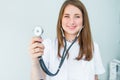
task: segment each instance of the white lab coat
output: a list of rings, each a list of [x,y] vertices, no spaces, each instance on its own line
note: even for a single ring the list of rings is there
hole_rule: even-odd
[[[79,50],[79,47],[78,42],[75,42],[69,51],[69,57],[68,59],[66,58],[59,72],[56,76],[51,77],[47,75],[46,79],[49,80],[94,80],[95,73],[96,74],[101,74],[105,72],[102,62],[99,49],[98,45],[95,42],[94,45],[94,50],[93,57],[91,61],[79,60],[80,61],[75,60],[75,58],[78,54]],[[58,48],[57,45],[57,39],[53,41],[52,41],[49,39],[45,39],[43,42],[43,43],[45,47],[43,58],[43,59],[45,62],[45,63],[51,72],[54,73],[57,71],[60,61],[60,58],[58,58],[57,53]],[[68,42],[67,42],[67,47],[72,43]],[[63,51],[63,50],[62,48],[61,51],[61,55]]]

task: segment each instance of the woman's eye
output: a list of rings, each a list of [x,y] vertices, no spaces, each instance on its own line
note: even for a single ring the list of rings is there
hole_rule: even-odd
[[[75,18],[80,18],[80,16],[75,16]]]
[[[64,16],[65,18],[69,18],[69,16]]]

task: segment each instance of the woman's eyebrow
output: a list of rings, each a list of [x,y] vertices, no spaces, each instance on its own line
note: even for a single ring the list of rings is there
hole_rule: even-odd
[[[67,13],[66,13],[63,15],[71,15]]]
[[[71,15],[69,13],[65,13],[64,15]],[[75,13],[77,14],[73,14],[76,15],[82,15],[78,13]]]
[[[82,15],[78,13],[76,14],[74,15]]]

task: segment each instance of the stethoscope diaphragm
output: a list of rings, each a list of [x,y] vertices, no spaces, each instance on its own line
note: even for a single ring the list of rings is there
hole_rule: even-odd
[[[37,25],[34,29],[34,32],[35,36],[41,36],[43,32],[43,31],[42,27],[38,26]]]

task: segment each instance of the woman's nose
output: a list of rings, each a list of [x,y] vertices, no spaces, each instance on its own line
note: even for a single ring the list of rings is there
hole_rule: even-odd
[[[69,23],[69,25],[74,26],[72,25],[76,25],[75,24],[74,18],[70,18]]]

